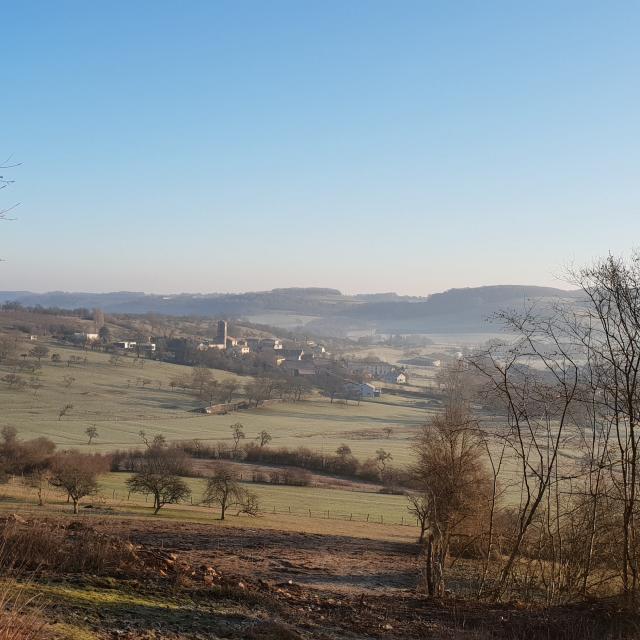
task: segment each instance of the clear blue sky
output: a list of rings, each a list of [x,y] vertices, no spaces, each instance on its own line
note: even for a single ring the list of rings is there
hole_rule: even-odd
[[[390,1],[76,2],[25,1],[2,4],[0,31],[2,45],[0,153],[24,164],[9,172],[17,184],[0,192],[0,205],[21,201],[16,221],[0,224],[0,289],[62,290],[237,291],[296,285],[334,286],[349,292],[390,291],[424,294],[452,287],[507,283],[554,284],[565,264],[629,249],[640,240],[640,2],[587,1]]]

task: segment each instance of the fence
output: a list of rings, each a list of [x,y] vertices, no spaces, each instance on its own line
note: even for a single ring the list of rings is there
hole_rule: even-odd
[[[409,516],[391,517],[380,513],[348,512],[329,509],[325,510],[304,508],[304,509],[288,506],[284,508],[273,505],[263,507],[258,511],[258,515],[287,515],[297,517],[348,522],[354,522],[379,525],[395,526],[418,527],[419,523],[416,519]],[[111,500],[131,502],[132,497],[130,493],[123,495],[114,490],[111,493]],[[190,506],[209,509],[191,498],[189,504]],[[153,500],[145,494],[143,502],[148,503]]]

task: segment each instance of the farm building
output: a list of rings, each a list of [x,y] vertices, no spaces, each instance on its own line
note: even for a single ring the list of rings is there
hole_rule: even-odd
[[[408,380],[408,377],[405,371],[393,371],[381,377],[385,382],[395,384],[406,384]]]
[[[363,382],[365,383],[347,383],[344,388],[344,390],[347,395],[363,398],[369,398],[380,397],[380,390],[376,388],[374,384]]]
[[[344,362],[347,369],[351,374],[364,374],[376,378],[380,378],[393,372],[395,369],[394,365],[381,361],[348,360]]]

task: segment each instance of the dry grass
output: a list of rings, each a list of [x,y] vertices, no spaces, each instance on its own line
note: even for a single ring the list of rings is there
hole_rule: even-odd
[[[29,640],[43,637],[42,633],[45,625],[41,616],[41,612],[33,597],[23,597],[20,591],[20,586],[13,580],[5,580],[0,585],[0,640]]]
[[[0,542],[0,640],[29,640],[43,637],[42,632],[45,625],[43,620],[41,608],[38,604],[37,597],[27,595],[23,585],[14,577],[7,577],[8,572],[17,573],[15,569],[17,563],[13,555],[14,549],[11,545],[7,545],[5,539],[1,537]]]
[[[46,521],[27,521],[14,516],[6,519],[0,526],[0,546],[3,551],[0,555],[0,569],[4,574],[45,570],[51,568],[59,572],[80,573],[92,573],[98,575],[109,575],[134,566],[139,563],[134,546],[120,539],[100,533],[77,522],[72,522],[67,525],[50,523]]]

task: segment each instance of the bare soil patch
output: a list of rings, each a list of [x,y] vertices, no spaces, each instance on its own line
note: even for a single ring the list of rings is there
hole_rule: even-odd
[[[29,578],[25,588],[41,595],[49,638],[72,637],[133,640],[171,638],[178,640],[196,639],[311,640],[437,638],[473,639],[488,638],[533,640],[554,639],[636,638],[639,627],[637,620],[614,603],[601,603],[543,611],[450,598],[442,601],[424,599],[417,589],[416,545],[408,543],[282,531],[154,520],[99,517],[78,519],[53,517],[45,521],[11,520],[12,532],[50,529],[56,541],[64,530],[68,533],[67,545],[71,553],[86,548],[86,540],[97,540],[111,551],[108,562],[93,565],[90,571],[72,571],[51,564]],[[80,629],[86,635],[63,635],[67,628]],[[122,564],[115,559],[126,548]]]

